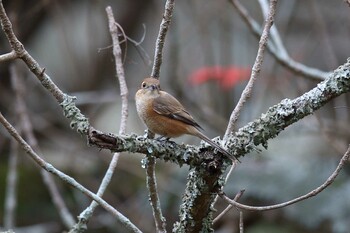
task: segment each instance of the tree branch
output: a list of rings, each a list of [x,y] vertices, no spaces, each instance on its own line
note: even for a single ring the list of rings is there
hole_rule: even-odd
[[[147,156],[145,165],[146,167],[147,183],[147,187],[149,191],[150,202],[152,209],[155,222],[156,230],[158,232],[166,232],[166,221],[162,213],[160,202],[157,189],[157,185],[155,171],[156,161],[153,156]],[[165,39],[167,33],[170,25],[174,9],[175,1],[173,0],[167,0],[165,4],[165,8],[162,21],[160,27],[156,42],[155,48],[154,61],[151,74],[151,77],[159,79],[160,77],[160,70],[162,62],[162,57]],[[148,133],[148,136],[152,135],[153,136],[148,138],[153,138],[155,135]]]
[[[291,71],[298,75],[302,75],[304,77],[320,81],[325,79],[330,73],[326,72],[307,66],[292,59],[285,50],[278,51],[278,47],[271,43],[268,43],[267,48],[271,54],[279,63],[287,68]],[[238,12],[241,17],[253,34],[259,39],[261,34],[261,29],[259,25],[249,14],[246,8],[237,0],[231,0],[230,2],[235,8]]]
[[[152,70],[151,77],[159,79],[160,75],[160,70],[162,62],[162,56],[163,50],[166,34],[169,28],[174,8],[174,4],[175,0],[167,0],[165,6],[165,10],[163,16],[162,23],[161,21],[159,33],[156,41],[156,45],[154,59],[154,64],[152,68]]]
[[[292,200],[278,204],[274,205],[266,206],[252,206],[241,204],[227,197],[223,192],[219,193],[220,197],[221,197],[228,203],[239,209],[253,211],[264,211],[276,209],[285,207],[301,201],[312,197],[315,196],[321,192],[334,182],[334,181],[340,172],[343,167],[349,159],[350,155],[350,146],[349,146],[346,152],[341,159],[336,169],[335,170],[327,180],[321,185],[315,189],[306,194]]]
[[[157,189],[157,185],[155,173],[155,169],[156,161],[154,157],[149,155],[146,159],[146,165],[147,183],[147,187],[149,191],[149,198],[151,205],[153,213],[154,221],[155,219],[156,231],[158,233],[165,233],[166,231],[166,221],[162,213],[160,202]]]
[[[44,160],[36,153],[24,139],[20,136],[16,130],[4,117],[0,111],[0,122],[6,129],[10,134],[20,145],[27,154],[41,167],[45,170],[53,174],[65,182],[69,184],[84,194],[97,202],[108,212],[114,216],[118,222],[131,232],[141,233],[141,231],[127,218],[114,208],[101,198],[90,191],[80,184],[73,178],[60,171]]]
[[[15,51],[13,49],[11,52],[4,54],[0,55],[0,62],[11,61],[16,59],[17,57],[17,55]]]
[[[262,114],[261,117],[249,123],[245,126],[241,128],[235,133],[231,133],[226,142],[226,147],[228,151],[238,157],[242,156],[257,148],[258,144],[267,147],[268,140],[277,136],[285,128],[317,110],[331,100],[342,94],[350,91],[350,57],[347,62],[339,67],[331,73],[327,79],[320,83],[314,88],[299,97],[292,100],[288,99],[284,99],[279,103],[269,108],[267,112]],[[90,145],[103,149],[108,149],[118,152],[125,151],[136,152],[154,156],[163,160],[174,162],[180,165],[187,164],[191,166],[201,166],[210,160],[214,160],[212,156],[198,155],[199,151],[204,152],[209,148],[197,147],[189,145],[180,145],[173,142],[160,142],[156,140],[147,139],[141,136],[134,135],[124,136],[120,136],[104,133],[96,130],[91,127],[88,136]],[[226,158],[214,155],[214,159],[221,160]]]
[[[231,210],[232,207],[235,207],[231,204],[229,204],[217,217],[213,220],[213,224],[217,223],[219,219],[220,220],[229,210]],[[242,195],[244,194],[245,190],[241,190],[241,191],[237,193],[233,200],[237,202]]]
[[[71,127],[74,128],[76,127],[78,132],[86,135],[88,131],[89,125],[88,119],[81,113],[74,103],[75,97],[69,96],[61,91],[57,86],[45,72],[45,68],[41,68],[37,62],[25,49],[22,43],[18,39],[15,34],[12,28],[12,25],[7,15],[2,3],[2,0],[0,0],[0,20],[2,28],[9,42],[12,49],[15,53],[17,57],[24,61],[24,62],[31,71],[36,76],[43,86],[46,89],[53,95],[63,109],[64,115],[69,119],[71,119]]]
[[[13,88],[16,94],[16,104],[17,112],[21,126],[22,131],[29,145],[36,151],[40,152],[39,144],[33,132],[33,128],[29,117],[27,108],[24,101],[25,94],[25,90],[24,85],[18,74],[18,69],[16,68],[16,64],[11,64],[10,69],[11,79]],[[47,188],[52,199],[53,203],[56,208],[61,219],[65,226],[68,228],[72,227],[75,221],[72,215],[69,211],[64,201],[52,176],[48,173],[41,169],[41,176],[43,181]]]
[[[125,134],[128,115],[128,89],[126,84],[124,71],[122,59],[122,52],[120,46],[118,35],[118,27],[115,21],[112,9],[109,5],[106,9],[107,19],[108,17],[109,29],[113,43],[113,54],[115,59],[116,75],[118,79],[120,87],[120,94],[122,102],[121,111],[121,119],[120,123],[119,134]],[[70,233],[81,233],[87,230],[87,223],[93,214],[94,211],[98,205],[97,201],[93,201],[78,217],[79,221],[70,231]],[[121,153],[114,153],[111,161],[103,179],[97,193],[97,196],[102,197],[107,187],[111,180],[118,162],[119,157]]]
[[[259,46],[256,58],[253,66],[251,75],[249,81],[244,89],[240,98],[230,117],[229,123],[226,130],[223,141],[226,141],[228,136],[234,129],[234,125],[238,119],[242,108],[245,102],[250,98],[252,91],[253,86],[260,73],[261,67],[262,65],[264,52],[267,44],[270,30],[273,24],[274,18],[276,11],[277,0],[270,0],[270,6],[268,15],[266,19],[263,31],[259,42]]]

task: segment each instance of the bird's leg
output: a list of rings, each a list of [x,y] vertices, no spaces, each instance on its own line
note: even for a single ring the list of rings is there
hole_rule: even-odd
[[[148,129],[146,130],[145,131],[144,138],[154,138],[155,134],[151,131]]]

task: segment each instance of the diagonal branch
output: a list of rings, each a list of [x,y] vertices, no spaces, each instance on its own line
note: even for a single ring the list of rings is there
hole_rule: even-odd
[[[25,90],[23,82],[18,75],[18,69],[16,68],[16,64],[11,64],[10,69],[11,79],[13,88],[16,94],[16,104],[17,112],[21,126],[22,131],[29,145],[36,151],[40,151],[39,146],[37,139],[34,134],[32,124],[28,114],[28,110],[26,105],[24,101],[25,94],[24,92]],[[48,173],[41,169],[41,176],[48,190],[54,204],[57,210],[62,221],[67,228],[71,227],[75,223],[74,219],[69,211],[59,190],[51,174]]]
[[[228,151],[238,157],[242,156],[255,149],[259,145],[267,146],[268,140],[275,137],[288,126],[294,123],[317,110],[331,100],[342,94],[350,91],[350,57],[347,62],[332,72],[327,79],[320,83],[314,88],[297,98],[293,99],[284,99],[279,103],[269,108],[267,112],[262,114],[261,117],[256,119],[229,136],[226,142],[226,147]],[[97,131],[91,127],[89,134],[89,141],[90,145],[119,152],[124,151],[136,152],[154,156],[163,160],[174,162],[180,165],[187,164],[191,166],[200,166],[207,158],[198,155],[198,152],[208,150],[203,148],[194,147],[190,145],[181,145],[171,142],[160,142],[156,140],[146,139],[143,137],[135,135],[125,136],[118,136]],[[224,159],[217,156],[216,159]]]
[[[84,194],[97,202],[107,211],[115,217],[118,222],[131,232],[141,233],[141,231],[127,218],[100,197],[96,195],[92,192],[80,184],[73,178],[67,175],[54,167],[41,158],[30,146],[18,133],[14,127],[10,124],[0,112],[0,122],[6,129],[10,134],[19,144],[26,153],[41,167],[48,172],[52,173],[60,179],[69,184]]]
[[[44,88],[48,90],[61,106],[63,108],[64,116],[71,120],[71,127],[76,128],[79,133],[86,135],[88,131],[89,125],[88,119],[84,116],[76,106],[74,102],[75,97],[69,96],[62,91],[58,87],[45,72],[45,68],[40,67],[38,63],[26,50],[23,45],[18,39],[15,34],[12,28],[12,25],[7,15],[2,3],[2,0],[0,0],[0,20],[2,28],[9,42],[12,49],[11,53],[15,53],[17,58],[22,60],[41,83]]]
[[[260,73],[263,60],[264,53],[268,40],[269,35],[270,33],[270,29],[273,24],[276,11],[277,0],[270,0],[270,6],[268,15],[266,19],[263,31],[259,42],[259,46],[256,58],[253,66],[251,75],[249,81],[244,89],[240,98],[230,117],[229,123],[226,130],[223,141],[226,141],[229,134],[233,131],[235,123],[237,121],[243,106],[248,99],[250,98],[252,91],[253,86]]]
[[[322,71],[315,68],[309,67],[292,59],[285,50],[279,50],[279,47],[271,43],[268,43],[267,48],[271,54],[279,63],[298,75],[302,75],[304,77],[320,81],[325,79],[330,73]],[[241,17],[253,34],[259,39],[261,34],[261,29],[259,25],[249,14],[246,8],[237,0],[230,0],[230,2],[235,8],[238,12]]]
[[[113,43],[113,54],[115,59],[116,71],[120,87],[120,93],[122,101],[121,114],[121,118],[120,125],[119,134],[125,134],[128,114],[128,89],[126,84],[124,70],[122,62],[122,52],[120,46],[118,35],[118,27],[115,21],[114,16],[112,10],[109,5],[106,9],[107,16],[109,24],[109,28]],[[70,231],[70,233],[83,232],[87,229],[86,224],[92,216],[94,211],[98,205],[94,200],[79,216],[79,221]],[[103,179],[97,193],[98,197],[102,197],[107,187],[111,180],[118,162],[119,157],[120,153],[114,153],[111,161]]]

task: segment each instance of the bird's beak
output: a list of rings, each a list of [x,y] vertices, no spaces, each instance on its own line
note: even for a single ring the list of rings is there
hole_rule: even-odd
[[[150,85],[150,89],[153,91],[157,89],[157,85]]]

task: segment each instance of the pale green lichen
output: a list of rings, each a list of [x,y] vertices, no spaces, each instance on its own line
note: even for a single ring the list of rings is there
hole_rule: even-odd
[[[75,101],[76,97],[74,96],[65,95],[63,100],[60,104],[60,105],[63,109],[63,113],[65,117],[71,120],[70,127],[74,129],[75,128],[79,133],[83,135],[87,135],[88,134],[89,126],[88,118],[87,118],[81,113],[79,108],[75,105]]]

